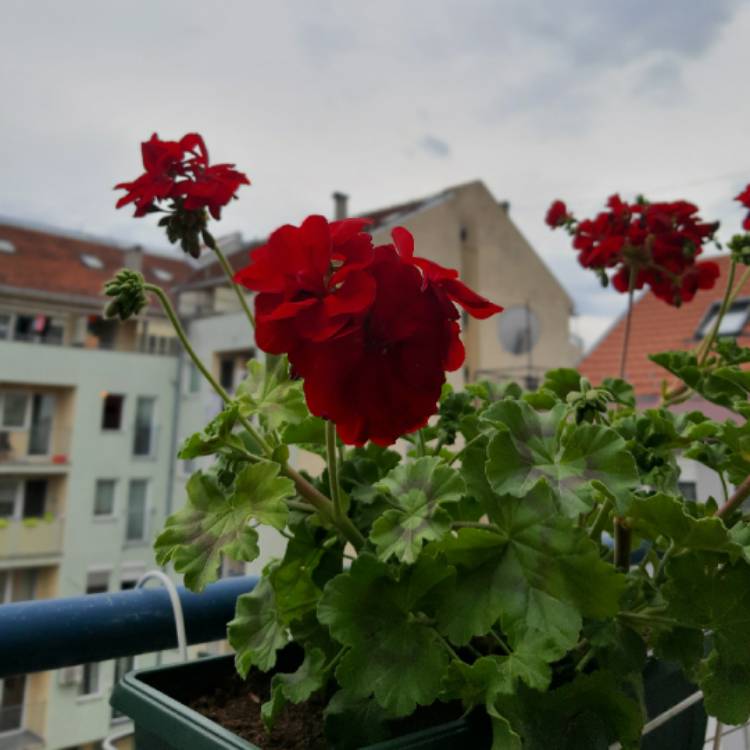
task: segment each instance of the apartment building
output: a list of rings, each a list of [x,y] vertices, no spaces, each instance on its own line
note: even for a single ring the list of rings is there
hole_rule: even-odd
[[[175,338],[155,309],[142,320],[120,325],[101,318],[103,282],[124,265],[140,266],[148,278],[159,283],[183,278],[191,271],[180,262],[74,237],[0,223],[0,603],[113,591],[133,586],[142,573],[153,566],[152,536],[162,526],[172,489],[177,370]],[[0,681],[0,750],[92,748],[118,723],[108,704],[109,688],[132,663],[123,660],[25,676],[21,675]]]

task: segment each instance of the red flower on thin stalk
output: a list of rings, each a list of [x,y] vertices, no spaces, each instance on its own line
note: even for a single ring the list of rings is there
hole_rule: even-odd
[[[739,201],[744,207],[750,209],[750,184],[748,184],[742,192],[735,197],[735,200]],[[750,211],[744,219],[742,226],[746,231],[750,231]]]
[[[597,272],[604,284],[610,282],[617,291],[628,292],[632,282],[634,290],[649,285],[657,297],[674,306],[690,301],[698,290],[712,288],[719,274],[719,266],[712,261],[696,262],[705,245],[713,239],[719,222],[705,223],[697,215],[698,207],[686,201],[650,203],[641,199],[633,203],[624,202],[618,195],[612,195],[607,202],[607,208],[592,219],[577,220],[565,210],[565,218],[561,218],[564,205],[557,200],[547,213],[547,223],[554,228],[564,225],[572,236],[580,264]]]
[[[189,133],[178,141],[162,141],[155,132],[149,140],[141,144],[142,159],[145,172],[133,181],[118,183],[114,188],[127,191],[115,204],[118,209],[133,202],[136,218],[158,211],[163,211],[167,214],[159,223],[166,228],[170,242],[181,241],[182,247],[194,257],[199,257],[201,239],[209,245],[214,241],[207,229],[207,210],[216,221],[221,218],[221,209],[233,199],[241,185],[249,185],[250,181],[245,174],[236,170],[233,164],[209,164],[208,152],[202,137],[196,133]]]
[[[457,302],[476,318],[485,318],[503,310],[463,285],[455,271],[414,255],[413,237],[403,228],[393,230],[394,243],[373,248],[371,235],[362,231],[367,222],[359,218],[329,224],[323,217],[311,216],[299,227],[285,226],[273,233],[268,243],[252,251],[249,265],[236,274],[236,281],[258,293],[255,299],[257,344],[268,353],[287,353],[294,372],[302,378],[310,412],[334,422],[344,443],[362,445],[368,440],[386,446],[403,435],[421,428],[436,411],[446,371],[460,368],[465,356],[459,335]]]

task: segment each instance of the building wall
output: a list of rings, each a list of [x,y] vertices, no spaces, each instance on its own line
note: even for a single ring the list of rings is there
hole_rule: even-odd
[[[110,591],[120,590],[123,580],[132,581],[154,566],[152,537],[163,525],[170,488],[169,457],[173,451],[172,424],[178,358],[132,353],[0,341],[0,380],[4,385],[64,388],[75,397],[63,401],[55,418],[67,423],[69,456],[64,503],[63,553],[55,576],[43,576],[43,585],[37,584],[36,596],[64,597],[85,594],[89,572],[108,571]],[[102,739],[110,730],[111,714],[107,699],[114,680],[114,662],[99,665],[99,690],[93,695],[79,696],[77,685],[61,686],[58,671],[30,677],[27,689],[27,702],[44,706],[44,734],[47,750],[56,750]],[[148,479],[146,536],[142,542],[125,542],[127,492],[129,479]],[[138,395],[155,397],[154,448],[150,457],[132,456],[136,399]],[[93,509],[96,478],[116,479],[115,510],[110,518],[94,518]],[[121,430],[107,431],[101,429],[103,397],[107,392],[125,395]],[[155,655],[139,658],[139,666],[154,663]]]
[[[540,338],[531,353],[532,367],[542,369],[574,365],[578,355],[576,347],[571,344],[569,326],[572,303],[562,286],[515,226],[506,208],[500,205],[480,181],[457,188],[435,199],[434,203],[397,221],[415,234],[416,254],[460,271],[461,278],[479,293],[506,308],[528,304],[540,321]],[[463,336],[467,351],[468,377],[472,378],[488,371],[524,370],[529,362],[528,354],[515,355],[502,349],[499,340],[500,315],[485,321],[468,320]],[[392,225],[387,225],[374,234],[378,243],[389,242]]]

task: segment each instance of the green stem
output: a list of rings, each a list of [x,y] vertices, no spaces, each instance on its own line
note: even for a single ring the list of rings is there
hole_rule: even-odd
[[[620,378],[624,380],[631,329],[633,306],[633,302],[635,286],[637,275],[637,267],[633,263],[630,268],[628,294],[628,302],[623,343],[621,354],[620,371]]]
[[[466,443],[447,463],[449,466],[459,459],[470,446],[475,443],[479,440],[484,437],[484,433],[480,433]]]
[[[733,283],[736,271],[736,261],[732,260],[729,271],[725,293],[720,306],[719,312],[710,332],[701,343],[697,354],[698,366],[702,366],[705,362],[710,352],[712,345],[716,338],[722,321],[734,297]],[[741,288],[744,282],[743,280],[738,287]]]
[[[601,534],[606,523],[608,513],[612,505],[612,501],[608,498],[602,502],[588,534],[589,538],[599,543],[601,538]]]
[[[427,449],[423,433],[421,429],[417,431],[417,451],[419,457],[423,457],[427,455]]]
[[[337,520],[343,516],[338,478],[337,456],[336,443],[336,431],[335,424],[329,420],[326,423],[326,447],[329,481],[330,493],[333,503],[334,514]]]
[[[640,622],[675,626],[680,624],[677,620],[654,614],[650,614],[646,612],[639,613],[633,612],[618,612],[618,617],[635,620]]]
[[[490,523],[466,521],[456,521],[451,524],[451,528],[455,529],[466,528],[470,528],[490,531],[499,534],[504,534],[503,530],[495,524]]]
[[[509,647],[501,637],[494,629],[495,628],[490,628],[489,633],[495,640],[506,655],[510,655],[511,651]]]
[[[234,272],[222,251],[220,249],[212,236],[207,232],[205,239],[209,239],[207,244],[215,254],[231,286],[234,290],[237,297],[252,327],[255,328],[255,321],[254,316],[248,305],[244,294],[239,286],[234,280]]]
[[[575,672],[581,672],[586,666],[595,656],[595,651],[593,648],[589,648],[578,662],[575,667]]]
[[[306,500],[325,518],[330,521],[358,551],[366,542],[365,538],[347,517],[336,518],[331,500],[321,493],[294,469],[287,464],[282,467],[282,472],[294,481],[298,492]],[[144,288],[156,295],[185,350],[201,373],[224,402],[229,403],[233,400],[223,387],[219,384],[194,351],[169,299],[160,287],[145,283]],[[258,443],[269,456],[273,450],[245,417],[240,417],[241,424]]]
[[[730,513],[743,503],[746,498],[750,495],[750,476],[748,476],[737,488],[728,501],[717,510],[716,516],[720,517],[728,515]]]
[[[445,637],[436,630],[433,629],[439,640],[444,647],[452,657],[454,659],[459,662],[463,661],[451,645],[445,638]]]
[[[664,574],[666,564],[675,552],[675,545],[674,541],[670,541],[668,548],[662,556],[659,562],[654,575],[654,581],[659,582]]]

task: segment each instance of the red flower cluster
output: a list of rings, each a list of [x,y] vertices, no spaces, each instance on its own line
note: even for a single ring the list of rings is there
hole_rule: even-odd
[[[735,197],[735,200],[739,201],[746,208],[750,209],[750,184],[748,184],[742,192]],[[750,231],[750,213],[748,213],[744,220],[742,225],[743,229]]]
[[[200,211],[206,208],[215,219],[220,219],[221,208],[231,200],[241,185],[250,184],[246,175],[234,169],[234,165],[226,164],[209,165],[207,149],[202,137],[195,133],[188,134],[178,141],[161,141],[155,132],[149,141],[142,143],[142,156],[145,172],[134,181],[119,183],[114,188],[127,190],[126,194],[118,200],[115,207],[119,208],[132,202],[136,208],[134,215],[139,218],[157,209],[156,204],[161,201],[169,200],[178,201],[185,211]]]
[[[613,285],[620,293],[629,291],[631,273],[635,273],[634,288],[639,290],[648,284],[656,296],[668,303],[677,306],[692,299],[698,289],[711,289],[719,275],[719,266],[711,261],[695,262],[706,242],[711,240],[719,223],[705,223],[698,218],[696,206],[686,201],[650,203],[643,201],[628,204],[614,194],[607,202],[608,210],[599,213],[595,218],[576,222],[561,201],[554,202],[547,214],[547,222],[552,228],[565,224],[573,237],[573,247],[579,251],[579,262],[584,267],[596,270],[606,282],[608,270],[614,269],[611,279]]]
[[[271,235],[267,244],[251,251],[250,264],[236,273],[235,281],[256,292],[256,341],[263,350],[272,354],[287,354],[295,373],[303,378],[308,406],[313,414],[333,421],[343,442],[360,446],[369,440],[387,446],[402,435],[422,428],[435,411],[447,370],[456,370],[464,361],[456,301],[472,316],[483,319],[503,310],[463,285],[456,272],[415,256],[412,234],[402,228],[393,229],[394,244],[373,247],[372,237],[363,230],[367,222],[359,218],[329,223],[323,216],[309,216],[300,227],[283,226]]]

